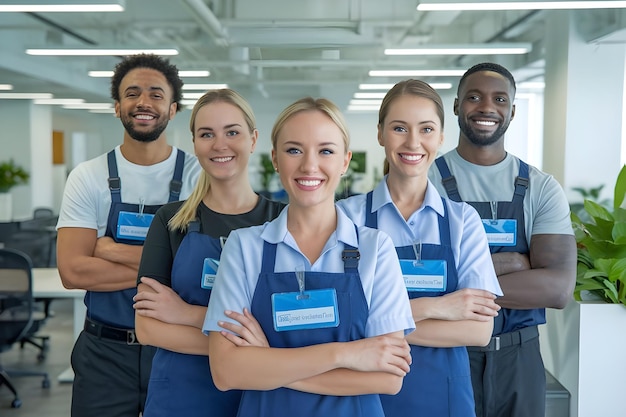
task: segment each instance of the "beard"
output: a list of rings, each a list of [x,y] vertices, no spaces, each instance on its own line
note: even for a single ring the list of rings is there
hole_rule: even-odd
[[[465,118],[459,116],[458,123],[461,131],[473,145],[480,146],[487,146],[491,145],[495,143],[503,137],[510,123],[510,120],[505,123],[500,123],[497,128],[494,132],[490,134],[480,133],[473,129],[467,122]]]
[[[154,141],[159,138],[168,125],[169,120],[165,119],[159,122],[152,130],[148,131],[139,131],[134,128],[134,119],[130,116],[121,116],[120,118],[123,125],[129,136],[138,141],[146,143]]]

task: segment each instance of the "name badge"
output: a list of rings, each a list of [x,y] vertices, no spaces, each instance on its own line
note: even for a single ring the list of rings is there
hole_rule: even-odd
[[[482,222],[487,235],[488,242],[490,246],[516,246],[517,228],[517,219],[499,219],[495,220],[489,219],[483,219]]]
[[[117,227],[117,232],[116,234],[118,238],[125,239],[144,241],[147,235],[149,227],[154,217],[154,214],[148,214],[144,213],[142,214],[124,211],[120,211],[118,216]]]
[[[408,292],[421,291],[445,291],[447,286],[447,263],[443,260],[419,260],[421,261],[402,259],[400,263],[406,287]]]
[[[204,261],[202,274],[201,287],[205,289],[212,289],[215,279],[219,265],[219,259],[205,258]]]
[[[312,290],[302,292],[274,293],[271,297],[274,328],[277,332],[282,331],[305,329],[313,329],[335,327],[339,326],[339,320],[336,291],[333,287],[329,289]]]

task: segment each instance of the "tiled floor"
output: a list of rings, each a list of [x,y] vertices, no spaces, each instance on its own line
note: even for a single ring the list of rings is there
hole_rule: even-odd
[[[50,336],[50,349],[46,359],[39,364],[37,360],[38,349],[26,344],[22,350],[17,344],[10,350],[0,354],[0,360],[5,368],[14,369],[44,370],[48,372],[51,384],[50,388],[42,389],[42,377],[13,377],[12,380],[15,384],[22,402],[22,406],[16,409],[12,408],[13,395],[6,386],[0,386],[0,417],[66,417],[70,416],[71,384],[58,382],[56,377],[69,366],[71,350],[73,346],[72,300],[54,300],[51,305],[51,309],[54,313],[54,317],[49,318],[41,333]]]

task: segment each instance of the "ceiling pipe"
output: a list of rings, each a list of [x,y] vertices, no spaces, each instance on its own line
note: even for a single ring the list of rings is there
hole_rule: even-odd
[[[184,0],[184,2],[192,12],[191,15],[199,22],[202,29],[210,35],[218,46],[226,47],[229,43],[227,37],[226,31],[221,24],[218,19],[208,6],[201,0]]]

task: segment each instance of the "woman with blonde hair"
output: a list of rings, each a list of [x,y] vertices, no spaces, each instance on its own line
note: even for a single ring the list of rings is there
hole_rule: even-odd
[[[208,339],[201,330],[224,242],[232,230],[263,223],[276,217],[285,205],[268,200],[253,191],[248,175],[248,161],[256,145],[258,133],[253,112],[244,98],[231,89],[211,90],[200,98],[193,108],[190,123],[195,153],[203,169],[193,192],[185,202],[167,204],[157,212],[147,235],[139,268],[138,292],[135,297],[136,331],[140,342],[158,347],[153,363],[143,417],[168,416],[235,416],[239,404],[240,392],[223,393],[216,389],[211,378],[208,363]]]
[[[211,372],[217,387],[223,390],[244,389],[238,416],[296,416],[383,417],[379,393],[393,394],[399,390],[410,363],[409,348],[403,336],[412,330],[413,323],[397,257],[388,235],[373,229],[357,226],[335,206],[335,190],[351,159],[348,131],[342,115],[333,103],[324,99],[304,98],[290,105],[279,115],[272,131],[272,160],[289,198],[289,204],[276,220],[264,225],[233,231],[225,246],[203,329],[209,336]],[[252,334],[259,335],[254,318],[267,338],[266,344],[250,343],[244,338]]]

